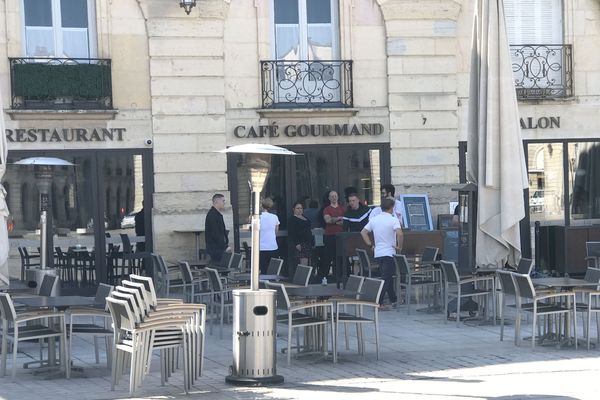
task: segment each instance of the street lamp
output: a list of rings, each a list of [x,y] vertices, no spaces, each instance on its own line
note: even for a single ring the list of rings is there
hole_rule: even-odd
[[[48,157],[32,157],[17,161],[13,164],[22,165],[30,165],[34,166],[35,175],[40,195],[40,267],[42,270],[46,269],[48,252],[47,245],[47,234],[48,230],[47,223],[47,214],[49,206],[49,189],[54,173],[54,166],[73,166],[74,164],[58,158]]]
[[[196,0],[179,0],[180,5],[181,9],[182,7],[188,16],[191,12],[191,9],[196,6]]]
[[[276,323],[275,306],[275,290],[259,290],[260,212],[260,196],[269,173],[272,155],[295,155],[296,153],[281,147],[264,144],[244,144],[224,149],[221,153],[232,153],[245,154],[245,158],[241,166],[249,171],[249,183],[252,191],[251,196],[252,213],[251,222],[252,241],[251,256],[251,284],[250,289],[233,290],[233,364],[230,371],[230,375],[226,377],[226,382],[234,384],[247,385],[256,385],[282,383],[284,378],[276,373],[276,340],[275,327]]]

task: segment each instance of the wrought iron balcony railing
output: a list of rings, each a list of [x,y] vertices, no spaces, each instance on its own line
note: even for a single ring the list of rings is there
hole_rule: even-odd
[[[12,109],[30,109],[81,110],[92,109],[109,110],[113,107],[112,100],[111,59],[73,58],[9,58],[10,64],[11,94],[12,98],[11,105]]]
[[[572,62],[572,45],[552,45],[526,44],[524,45],[511,45],[510,49],[512,61],[513,73],[518,99],[545,99],[569,97],[573,95]]]
[[[293,61],[283,60],[273,60],[271,61],[261,61],[262,97],[262,107],[267,109],[272,108],[318,108],[335,107],[348,108],[353,106],[352,60],[297,60]]]

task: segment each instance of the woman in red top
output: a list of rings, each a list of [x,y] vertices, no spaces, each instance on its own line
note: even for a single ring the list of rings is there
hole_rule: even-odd
[[[320,265],[319,266],[319,276],[321,279],[328,276],[332,262],[335,262],[336,257],[335,250],[336,252],[335,234],[343,231],[343,217],[346,210],[338,203],[338,193],[330,190],[328,198],[331,204],[323,210],[323,215],[325,222],[324,250]]]

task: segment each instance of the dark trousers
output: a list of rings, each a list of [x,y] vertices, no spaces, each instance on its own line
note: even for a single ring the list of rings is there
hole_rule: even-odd
[[[319,278],[328,277],[330,268],[333,263],[334,272],[335,274],[336,260],[336,239],[335,235],[324,235],[324,245],[322,254],[319,265]]]
[[[222,257],[224,253],[224,251],[214,250],[207,250],[207,254],[208,254],[210,258],[210,262],[211,266],[214,266],[220,263]]]
[[[271,258],[277,258],[278,256],[278,250],[271,250],[269,251],[260,251],[260,256],[259,262],[260,270],[260,274],[266,274],[267,272],[268,266]]]
[[[383,257],[378,257],[375,259],[380,265],[381,276],[384,281],[383,289],[379,300],[380,304],[383,304],[386,292],[391,303],[395,303],[397,299],[394,287],[394,282],[393,277],[395,274],[395,265],[393,257],[389,256],[385,256]]]

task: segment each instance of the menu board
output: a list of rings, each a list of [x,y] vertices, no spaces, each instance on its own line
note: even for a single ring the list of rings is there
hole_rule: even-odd
[[[409,195],[401,195],[401,200],[404,205],[404,212],[407,228],[416,231],[429,231],[433,230],[430,207],[427,194],[411,194]]]

